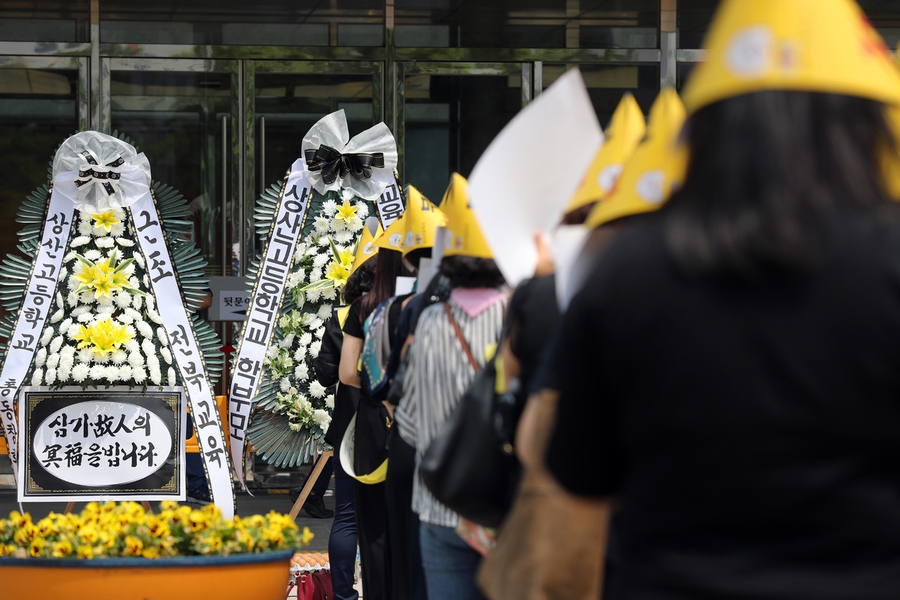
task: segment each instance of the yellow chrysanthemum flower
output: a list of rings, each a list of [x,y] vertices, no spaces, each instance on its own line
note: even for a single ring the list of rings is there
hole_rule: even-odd
[[[108,234],[114,225],[120,222],[115,216],[113,209],[102,213],[89,215],[93,218],[95,227],[102,227]]]

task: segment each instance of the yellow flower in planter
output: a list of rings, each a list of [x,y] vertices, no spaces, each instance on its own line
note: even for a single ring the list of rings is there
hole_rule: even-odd
[[[51,546],[51,556],[58,558],[69,556],[73,552],[73,547],[68,538],[64,538],[56,542],[53,542]]]
[[[125,554],[132,556],[140,556],[143,549],[143,542],[139,539],[133,536],[125,536]]]
[[[29,548],[29,555],[32,557],[40,557],[46,544],[46,542],[42,537],[38,537],[31,541]]]
[[[92,547],[88,545],[79,545],[76,550],[76,557],[84,559],[90,559],[94,557],[94,552]]]

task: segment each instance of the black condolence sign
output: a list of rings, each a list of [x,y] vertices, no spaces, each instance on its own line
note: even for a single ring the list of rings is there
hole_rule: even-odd
[[[105,499],[156,500],[185,498],[184,450],[185,446],[185,405],[182,388],[157,388],[145,391],[116,390],[84,391],[77,389],[46,391],[36,388],[24,388],[20,395],[19,417],[22,428],[20,451],[18,501],[100,500]]]

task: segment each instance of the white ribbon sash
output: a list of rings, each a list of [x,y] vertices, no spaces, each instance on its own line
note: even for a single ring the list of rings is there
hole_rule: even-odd
[[[23,384],[39,342],[47,317],[53,306],[60,268],[65,254],[75,207],[54,185],[41,237],[41,241],[29,278],[28,285],[7,350],[0,376],[0,420],[6,440],[14,477],[18,475],[17,463],[19,454],[17,421],[13,408],[13,402]]]
[[[311,189],[304,159],[300,158],[293,163],[287,181],[282,187],[278,206],[270,230],[260,267],[251,296],[251,307],[242,332],[234,363],[229,398],[229,424],[231,457],[240,483],[245,487],[242,468],[246,429],[249,421],[253,398],[257,393],[261,382],[265,355],[278,321],[288,276],[291,270],[291,261],[309,204]]]
[[[191,408],[196,436],[207,475],[213,500],[226,519],[233,519],[235,504],[230,465],[217,406],[206,372],[206,368],[193,326],[186,309],[157,208],[148,186],[146,191],[130,208],[133,228],[145,259],[148,274],[157,302],[157,308],[170,343],[173,357],[181,375]]]
[[[382,194],[376,199],[376,205],[382,225],[385,230],[402,215],[405,209],[401,195],[399,183],[394,179],[384,190]]]

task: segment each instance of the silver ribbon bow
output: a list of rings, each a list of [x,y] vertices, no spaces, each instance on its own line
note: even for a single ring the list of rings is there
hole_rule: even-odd
[[[145,155],[126,142],[105,134],[93,131],[86,131],[70,136],[58,150],[53,163],[54,188],[73,202],[78,210],[90,212],[103,212],[112,208],[124,208],[132,205],[145,193],[150,181],[150,165]]]
[[[302,140],[301,152],[304,157],[307,150],[315,151],[324,145],[343,155],[383,154],[384,166],[371,168],[371,177],[359,179],[352,176],[338,176],[330,183],[326,182],[322,171],[309,171],[307,176],[310,183],[316,190],[323,194],[329,191],[349,191],[355,196],[368,200],[376,200],[394,180],[393,173],[398,161],[396,143],[388,127],[382,122],[362,132],[350,139],[345,113],[339,110],[324,117],[313,126]]]

